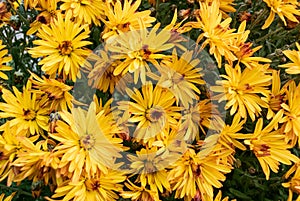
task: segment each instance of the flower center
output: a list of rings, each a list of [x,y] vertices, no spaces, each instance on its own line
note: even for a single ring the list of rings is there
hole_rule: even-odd
[[[133,51],[128,54],[129,57],[133,59],[137,59],[141,61],[146,60],[148,60],[150,55],[151,55],[151,51],[148,48],[150,47],[147,45],[143,45],[141,49],[139,50]]]
[[[249,55],[251,56],[252,52],[251,46],[253,45],[249,42],[247,43],[243,43],[240,47],[240,51],[236,53],[238,58],[241,59],[246,56],[250,56]]]
[[[80,140],[81,146],[85,148],[87,150],[89,150],[93,148],[95,144],[95,139],[92,135],[86,134],[88,135],[84,135]]]
[[[280,95],[275,95],[277,96],[271,96],[270,103],[270,108],[274,111],[279,111],[281,108],[281,104],[285,102],[284,100],[284,96]]]
[[[272,155],[270,153],[270,146],[269,146],[266,144],[260,144],[258,145],[253,148],[254,152],[257,157],[264,157]]]
[[[201,175],[201,166],[193,163],[191,166],[193,174],[197,177],[200,177]]]
[[[156,172],[156,168],[152,162],[147,160],[146,160],[144,164],[145,169],[146,173],[151,173]]]
[[[51,14],[49,12],[45,11],[46,12],[43,12],[37,16],[36,20],[42,23],[43,24],[49,24],[51,19]]]
[[[94,191],[99,190],[97,189],[101,187],[101,186],[100,182],[98,180],[92,179],[88,179],[90,180],[86,180],[85,183],[86,187],[88,191]]]
[[[155,122],[159,121],[164,114],[164,110],[162,108],[158,107],[155,107],[148,109],[146,113],[146,117],[149,121],[154,122]]]
[[[184,79],[184,75],[181,74],[177,72],[175,72],[172,77],[172,84],[173,82],[175,86],[176,85],[183,81]]]
[[[29,109],[23,109],[23,113],[25,121],[26,120],[34,120],[36,115],[35,112]]]
[[[70,55],[72,51],[72,45],[71,41],[63,41],[60,45],[59,43],[58,49],[59,49],[61,54],[64,55]]]
[[[117,29],[122,31],[125,32],[129,31],[129,27],[130,23],[128,22],[126,23],[117,25]]]

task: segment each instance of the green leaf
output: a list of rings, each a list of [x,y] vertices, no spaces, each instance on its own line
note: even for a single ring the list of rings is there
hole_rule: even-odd
[[[231,188],[229,190],[235,197],[240,198],[244,200],[252,200],[251,197],[250,197],[243,193],[235,189]]]

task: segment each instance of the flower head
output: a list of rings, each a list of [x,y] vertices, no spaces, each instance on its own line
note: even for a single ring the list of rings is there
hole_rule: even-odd
[[[263,0],[267,5],[270,9],[270,13],[263,26],[262,29],[265,29],[269,27],[273,21],[275,17],[275,14],[277,14],[282,21],[283,21],[285,26],[287,25],[285,18],[286,18],[291,21],[296,22],[298,22],[296,16],[300,16],[300,10],[298,10],[298,3],[297,1],[279,0]]]
[[[159,134],[165,127],[170,126],[174,126],[177,124],[177,120],[180,118],[179,107],[173,105],[175,102],[175,98],[171,92],[158,86],[158,85],[154,88],[150,82],[142,86],[141,92],[137,89],[132,90],[128,89],[127,92],[129,96],[132,101],[120,101],[118,108],[124,111],[129,114],[128,122],[137,123],[136,127],[133,134],[137,141],[142,141],[146,143],[152,138]]]
[[[62,12],[59,10],[57,10],[57,0],[48,1],[42,0],[40,3],[41,8],[36,10],[41,10],[42,12],[38,14],[35,21],[30,24],[30,28],[27,32],[27,33],[25,34],[30,35],[35,33],[41,28],[42,24],[49,25],[49,24],[54,22],[54,18],[55,20],[57,17],[57,13]]]
[[[60,7],[61,10],[71,11],[72,15],[72,17],[74,17],[76,22],[80,24],[90,24],[94,23],[96,25],[100,25],[100,16],[104,14],[104,8],[105,10],[104,2],[100,0],[61,0],[62,4]]]
[[[289,58],[292,62],[290,63],[280,65],[279,67],[288,68],[285,71],[286,73],[291,74],[300,74],[300,47],[299,43],[296,43],[296,46],[298,50],[284,50],[283,53],[285,56]]]
[[[263,120],[261,117],[257,122],[254,132],[249,139],[245,140],[245,144],[249,145],[251,150],[253,151],[259,162],[265,175],[267,180],[269,179],[270,175],[270,168],[273,172],[277,173],[279,169],[279,164],[281,163],[291,165],[291,161],[295,162],[299,159],[289,151],[290,146],[285,142],[285,135],[282,135],[281,130],[273,130],[281,119],[283,114],[282,110],[277,113],[269,124],[263,129]]]
[[[32,92],[31,88],[31,84],[29,80],[26,86],[23,87],[23,92],[20,92],[17,88],[13,86],[13,93],[6,89],[2,89],[2,97],[5,102],[1,102],[0,105],[1,110],[0,117],[3,118],[10,118],[9,122],[11,127],[16,127],[16,135],[28,135],[43,134],[44,131],[48,130],[47,126],[48,122],[49,108],[44,106],[45,104],[44,100],[39,100],[36,93]]]
[[[55,198],[63,198],[63,200],[68,201],[72,200],[73,201],[80,201],[103,200],[108,200],[113,201],[118,200],[119,196],[118,197],[119,193],[122,189],[122,183],[127,178],[122,174],[124,173],[113,170],[108,170],[107,174],[102,174],[88,178],[81,177],[78,182],[73,182],[69,180],[64,181],[61,185],[59,185],[52,196],[53,199],[48,198],[47,200],[55,201]]]
[[[136,29],[140,29],[139,21],[142,21],[146,27],[151,27],[153,22],[156,20],[155,18],[150,16],[151,12],[150,10],[138,11],[138,9],[141,3],[141,0],[138,0],[134,2],[131,0],[120,1],[118,0],[114,3],[111,2],[106,4],[105,11],[105,15],[106,19],[101,19],[105,24],[105,28],[103,32],[102,38],[111,40],[110,37],[115,37],[120,34],[128,31]]]
[[[81,73],[79,71],[80,67],[83,66],[86,57],[89,55],[90,51],[83,47],[92,43],[91,42],[83,40],[89,37],[89,30],[87,26],[82,26],[78,23],[71,21],[72,13],[68,11],[64,19],[63,15],[59,13],[53,23],[50,24],[50,26],[44,25],[39,30],[37,35],[41,40],[35,40],[33,43],[38,46],[31,48],[28,52],[35,58],[44,57],[39,63],[39,65],[42,65],[42,69],[45,73],[50,75],[51,77],[55,77],[57,72],[59,76],[62,76],[64,80],[69,78],[73,81],[76,81],[76,77],[81,77]]]
[[[249,42],[247,42],[248,36],[250,34],[250,30],[245,30],[246,28],[246,21],[243,21],[240,25],[238,29],[236,38],[233,40],[234,45],[238,47],[238,50],[235,50],[234,53],[237,58],[238,62],[244,64],[246,67],[251,69],[256,67],[259,66],[259,62],[271,62],[271,60],[263,57],[253,57],[253,54],[259,50],[262,46],[258,46],[252,49],[253,43]]]
[[[186,108],[196,100],[200,98],[197,96],[201,93],[197,85],[205,84],[205,81],[202,79],[201,68],[196,66],[200,63],[199,59],[194,58],[194,51],[187,51],[178,59],[176,50],[174,50],[172,56],[173,56],[171,61],[162,61],[161,65],[157,67],[159,72],[159,76],[152,73],[151,72],[150,77],[158,81],[157,85],[158,85],[169,90],[173,93],[176,98],[177,105],[182,105]]]
[[[47,78],[43,76],[42,79],[38,76],[32,73],[31,72],[32,78],[31,76],[30,80],[33,84],[33,88],[39,89],[37,90],[38,95],[41,91],[42,92],[41,97],[46,98],[45,103],[46,101],[45,105],[51,104],[50,105],[50,111],[65,110],[67,110],[67,107],[70,108],[72,107],[72,101],[73,97],[70,93],[72,87],[69,86],[55,79],[47,79]]]
[[[269,66],[262,66],[252,69],[247,68],[242,71],[240,66],[238,65],[234,68],[228,65],[225,65],[226,75],[220,75],[226,80],[217,81],[218,86],[211,87],[212,90],[216,92],[221,92],[221,94],[214,97],[220,100],[219,101],[227,100],[228,101],[225,106],[225,110],[230,108],[230,114],[232,115],[238,112],[242,118],[247,118],[248,114],[253,122],[256,116],[261,113],[262,110],[261,107],[267,108],[268,106],[267,102],[262,99],[259,95],[260,94],[266,97],[270,96],[269,95],[269,91],[267,87],[271,84],[272,77],[267,74],[266,70]]]
[[[15,134],[16,130],[16,128],[11,128],[8,122],[5,126],[4,131],[0,137],[0,180],[1,182],[7,179],[6,184],[7,182],[7,186],[11,186],[12,183],[16,175],[15,173],[18,172],[18,168],[13,165],[13,161],[17,158],[18,150],[20,150],[21,149],[20,142]]]
[[[159,33],[158,30],[160,24],[156,24],[149,32],[145,27],[140,27],[140,30],[133,30],[129,32],[120,35],[113,40],[107,44],[107,48],[113,53],[112,59],[120,59],[122,62],[116,67],[114,71],[114,75],[124,75],[128,72],[134,74],[134,83],[138,82],[139,76],[143,85],[146,81],[146,71],[150,72],[149,62],[155,66],[159,65],[157,60],[169,58],[163,52],[168,50],[174,46],[174,44],[168,42],[171,36],[171,32],[167,30],[161,30]]]
[[[294,146],[297,140],[299,144],[300,130],[300,110],[299,106],[300,96],[300,85],[296,86],[295,82],[291,82],[288,86],[287,91],[287,103],[282,103],[281,106],[284,110],[284,112],[285,116],[283,118],[281,122],[284,123],[283,128],[284,128],[284,132],[287,136],[287,140],[291,140],[290,144]]]
[[[93,68],[92,69],[89,73],[88,78],[88,84],[93,87],[105,92],[109,91],[112,95],[115,89],[116,89],[121,92],[125,92],[125,89],[127,85],[133,82],[132,76],[129,74],[125,74],[123,77],[121,74],[117,75],[114,75],[114,71],[116,67],[117,66],[121,64],[121,61],[117,60],[116,61],[112,61],[109,54],[107,52],[103,51],[99,51],[99,53],[97,54],[93,54],[89,56],[88,61],[94,62]]]
[[[29,138],[25,137],[20,137],[19,140],[20,140],[21,148],[18,153],[18,157],[13,163],[13,165],[19,168],[19,173],[15,176],[14,181],[16,182],[20,182],[26,179],[32,180],[34,182],[43,181],[47,185],[51,183],[56,184],[61,179],[56,178],[55,169],[57,168],[60,161],[58,157],[53,153],[53,149],[56,144],[53,140],[46,139],[48,140],[41,140],[34,144]]]
[[[123,140],[113,137],[116,133],[120,132],[116,125],[112,120],[112,115],[105,115],[103,111],[96,115],[96,111],[95,104],[92,102],[87,112],[80,108],[73,108],[71,113],[64,111],[61,113],[62,121],[58,121],[56,129],[55,129],[57,133],[49,134],[52,138],[60,142],[60,144],[55,147],[56,153],[62,159],[58,167],[61,168],[61,172],[67,171],[73,182],[78,182],[82,174],[85,174],[87,178],[89,178],[98,172],[102,172],[107,173],[107,167],[112,167],[115,163],[116,158],[120,156],[119,152],[122,150],[120,144]]]
[[[231,62],[237,59],[235,55],[234,55],[232,51],[238,50],[238,47],[234,46],[232,42],[235,37],[234,29],[230,29],[229,25],[232,19],[227,17],[225,20],[222,20],[222,15],[220,11],[219,6],[220,5],[218,1],[212,1],[212,3],[200,3],[199,15],[196,16],[198,22],[189,22],[184,25],[190,27],[203,30],[203,32],[199,36],[196,42],[199,43],[204,37],[205,39],[201,47],[202,49],[208,45],[210,46],[209,51],[211,55],[213,54],[218,63],[218,67],[221,67],[222,61],[222,56],[224,56],[227,61]]]
[[[162,193],[164,188],[169,191],[171,190],[169,182],[167,180],[167,171],[164,167],[168,165],[165,159],[164,159],[157,155],[157,151],[156,147],[151,147],[153,148],[142,149],[141,151],[137,151],[137,156],[131,155],[128,156],[131,163],[130,167],[133,174],[138,174],[136,182],[138,181],[141,182],[141,186],[143,187],[150,186],[150,190],[157,192],[160,191]]]
[[[289,195],[287,201],[292,201],[293,199],[293,193],[296,193],[297,195],[297,199],[295,200],[299,200],[300,198],[300,170],[299,165],[300,165],[299,161],[293,165],[286,173],[284,176],[286,180],[288,178],[291,176],[291,177],[288,182],[282,183],[282,186],[286,188],[289,188]]]
[[[200,197],[205,200],[213,200],[213,186],[217,188],[223,187],[220,181],[224,181],[225,179],[224,173],[228,173],[231,169],[230,165],[224,163],[217,159],[227,154],[225,152],[219,153],[215,153],[213,152],[204,158],[200,157],[200,155],[195,153],[195,151],[189,148],[184,154],[181,159],[176,162],[172,167],[173,167],[169,173],[168,177],[172,186],[172,190],[176,190],[175,194],[175,198],[185,198],[188,200],[192,200],[197,194],[197,192],[200,192]]]

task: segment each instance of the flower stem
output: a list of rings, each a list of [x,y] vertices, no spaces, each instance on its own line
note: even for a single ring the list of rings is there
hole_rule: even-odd
[[[0,188],[4,188],[8,190],[16,191],[20,194],[32,197],[32,194],[28,192],[24,191],[21,189],[14,187],[10,187],[0,183]]]

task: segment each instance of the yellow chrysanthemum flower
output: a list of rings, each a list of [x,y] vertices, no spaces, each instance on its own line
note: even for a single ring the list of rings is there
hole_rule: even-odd
[[[113,201],[118,200],[119,194],[122,190],[123,184],[120,184],[125,181],[126,177],[123,173],[113,170],[109,170],[106,174],[101,173],[96,177],[86,178],[82,177],[78,182],[74,182],[67,180],[57,187],[55,194],[51,197],[55,199],[46,198],[47,200],[56,201],[60,200],[63,201],[105,201]]]
[[[298,141],[298,145],[300,143],[299,139],[300,135],[300,109],[299,105],[300,99],[300,83],[296,88],[296,86],[295,82],[291,82],[288,87],[287,94],[287,103],[282,103],[281,106],[284,110],[285,115],[281,121],[281,123],[284,123],[283,128],[285,129],[283,130],[287,137],[287,140],[290,140],[290,143],[293,147]]]
[[[128,157],[131,163],[130,166],[130,170],[133,174],[133,175],[137,174],[137,178],[135,182],[135,183],[140,182],[142,187],[150,186],[150,190],[163,193],[165,188],[168,191],[170,191],[170,185],[167,179],[167,170],[164,168],[169,165],[166,160],[165,158],[161,158],[160,156],[157,156],[157,151],[156,147],[154,147],[150,149],[142,149],[141,151],[137,151],[136,154],[137,156],[132,155],[128,155]]]
[[[263,26],[262,29],[265,29],[269,27],[273,21],[275,17],[275,14],[277,14],[282,21],[283,21],[285,26],[287,25],[285,18],[293,22],[298,22],[297,18],[294,16],[300,16],[300,10],[298,10],[298,2],[295,0],[263,0],[271,10],[270,9],[270,13]]]
[[[246,42],[250,33],[250,30],[245,30],[246,28],[246,21],[243,21],[240,25],[237,32],[237,35],[233,42],[235,46],[237,46],[239,49],[235,51],[234,52],[234,53],[238,60],[238,62],[244,64],[246,67],[251,69],[257,67],[259,64],[259,62],[271,62],[271,60],[266,58],[260,57],[253,57],[253,54],[261,48],[263,46],[258,46],[254,48],[252,48],[253,43],[249,42]]]
[[[49,134],[52,138],[60,142],[55,148],[56,154],[61,157],[61,161],[58,167],[61,169],[62,174],[70,174],[72,182],[78,182],[83,172],[88,179],[99,171],[102,172],[107,173],[109,167],[114,167],[114,164],[117,157],[120,157],[121,145],[122,139],[112,137],[116,134],[120,132],[115,123],[113,122],[112,115],[105,115],[103,110],[96,115],[96,111],[95,104],[92,102],[87,112],[80,108],[73,108],[71,113],[64,111],[60,113],[61,117],[63,121],[58,121],[55,129],[57,133]]]
[[[160,201],[157,191],[151,190],[148,189],[142,186],[140,187],[135,185],[129,180],[126,181],[125,186],[130,190],[128,191],[123,191],[120,195],[124,198],[131,198],[132,201]]]
[[[252,69],[247,68],[242,71],[240,66],[238,65],[234,68],[228,65],[225,65],[226,75],[220,75],[226,80],[217,81],[218,86],[212,86],[211,90],[222,93],[215,97],[220,102],[225,100],[228,101],[225,106],[226,110],[230,108],[230,114],[232,115],[238,112],[242,118],[247,118],[247,115],[249,115],[253,122],[256,118],[262,111],[261,107],[267,108],[268,106],[267,102],[259,96],[261,93],[264,97],[268,97],[270,92],[267,87],[271,84],[272,77],[267,74],[267,65],[260,66]]]
[[[65,110],[67,110],[67,108],[72,108],[72,100],[73,98],[70,92],[72,89],[72,87],[65,84],[64,83],[54,79],[48,79],[44,76],[41,78],[35,74],[31,73],[31,77],[29,79],[32,83],[34,88],[38,89],[37,93],[42,95],[42,99],[45,98],[46,105],[50,105],[50,111]]]
[[[5,102],[0,103],[0,118],[10,118],[8,122],[9,122],[11,127],[16,127],[16,135],[28,135],[43,134],[44,131],[48,130],[48,123],[49,107],[42,107],[46,104],[43,100],[39,100],[36,93],[32,92],[31,88],[31,84],[29,81],[26,86],[23,87],[23,92],[21,93],[17,88],[13,86],[13,90],[14,94],[10,91],[6,89],[2,89],[2,97]]]
[[[54,18],[55,20],[57,17],[57,13],[62,11],[58,10],[57,9],[57,1],[60,1],[58,0],[53,0],[49,1],[45,0],[41,0],[40,3],[41,8],[35,10],[41,10],[41,13],[38,14],[35,21],[30,24],[30,28],[27,32],[27,33],[25,34],[30,35],[34,34],[41,28],[42,24],[49,25],[49,24],[54,22]]]
[[[16,175],[15,173],[17,169],[13,165],[13,161],[16,159],[18,151],[19,150],[21,149],[20,143],[15,134],[16,130],[16,128],[11,128],[8,122],[5,126],[4,131],[0,136],[0,182],[4,181],[6,179],[7,186],[11,186],[12,183]]]
[[[287,179],[293,174],[293,175],[289,180],[288,182],[282,183],[282,186],[286,188],[289,188],[289,195],[287,201],[291,201],[296,199],[293,199],[293,193],[295,193],[297,194],[297,198],[296,201],[299,201],[300,199],[300,165],[299,161],[293,165],[286,173],[284,176],[286,180]]]
[[[9,22],[12,15],[12,14],[9,9],[8,4],[5,2],[0,2],[0,27],[4,26],[5,24]]]
[[[225,122],[220,128],[220,130],[218,134],[219,135],[218,142],[219,143],[223,145],[225,147],[229,149],[233,149],[238,148],[244,151],[246,150],[246,147],[240,142],[236,139],[244,139],[245,135],[241,133],[239,133],[243,128],[243,126],[245,122],[245,120],[241,120],[241,119],[240,115],[236,114],[235,114],[231,124],[226,124],[225,126]]]
[[[32,180],[34,182],[43,181],[47,185],[50,183],[57,184],[57,180],[59,182],[61,178],[56,178],[56,174],[55,169],[57,169],[60,161],[58,157],[53,153],[53,149],[56,145],[54,141],[50,140],[40,140],[35,144],[28,138],[24,137],[20,137],[19,140],[20,140],[21,148],[18,153],[18,157],[13,163],[14,166],[19,168],[19,172],[14,179],[15,182],[20,182],[26,179]]]
[[[250,148],[254,153],[258,160],[266,177],[267,180],[269,180],[270,174],[270,169],[276,173],[278,172],[280,163],[286,164],[287,165],[291,165],[292,163],[291,161],[295,162],[299,159],[287,149],[291,148],[285,141],[285,135],[282,134],[280,130],[273,130],[281,119],[283,114],[282,110],[277,113],[269,124],[263,129],[263,119],[261,118],[257,121],[254,132],[250,137],[246,137],[250,139],[244,141]]]
[[[169,126],[173,126],[177,125],[177,121],[181,115],[179,112],[180,108],[172,105],[175,103],[175,98],[173,94],[169,91],[158,86],[157,85],[154,89],[151,81],[142,86],[141,93],[138,89],[134,89],[134,91],[127,89],[127,93],[132,101],[119,101],[118,104],[119,104],[118,108],[128,114],[129,117],[128,122],[137,123],[137,125],[134,131],[133,136],[136,141],[141,141],[146,143],[152,138],[159,134],[165,127]]]
[[[8,76],[1,71],[8,71],[12,69],[13,68],[5,65],[5,64],[13,59],[12,58],[11,56],[7,56],[8,50],[3,48],[7,47],[4,45],[2,45],[2,40],[0,40],[0,78],[7,80],[8,78]]]
[[[139,21],[142,21],[146,27],[151,27],[153,22],[156,20],[155,18],[150,16],[151,12],[150,10],[140,11],[139,13],[138,9],[141,3],[141,0],[134,1],[133,3],[132,0],[128,0],[120,1],[118,0],[114,3],[107,3],[105,9],[105,17],[108,19],[101,19],[105,24],[105,28],[103,32],[102,38],[106,40],[107,39],[112,40],[116,36],[121,33],[127,32],[127,31],[136,29],[140,29]]]
[[[299,51],[295,50],[284,50],[283,53],[285,56],[289,58],[292,62],[293,63],[282,64],[284,65],[279,65],[279,67],[288,68],[285,71],[286,73],[291,74],[300,74],[300,47],[299,43],[296,43],[296,46],[298,50]]]
[[[158,75],[153,73],[149,73],[149,76],[153,79],[157,81],[157,85],[163,88],[170,90],[175,96],[177,105],[183,105],[184,108],[188,108],[191,103],[192,105],[195,100],[199,99],[198,95],[201,93],[199,89],[196,85],[202,85],[206,83],[202,78],[203,75],[200,73],[201,69],[198,65],[200,62],[200,60],[195,58],[192,51],[188,51],[184,53],[179,59],[175,48],[172,54],[172,61],[162,61],[161,65],[156,67],[159,71]]]
[[[181,123],[182,122],[178,122],[178,124],[175,128],[167,127],[158,135],[157,134],[155,141],[151,144],[147,144],[150,146],[148,147],[153,147],[157,148],[156,155],[160,157],[160,159],[163,159],[165,166],[165,167],[172,163],[177,161],[177,159],[181,157],[183,153],[185,153],[186,150],[188,145],[187,144],[184,139],[184,133],[179,131],[179,127]]]
[[[281,104],[286,103],[287,99],[286,93],[288,87],[291,82],[290,81],[285,84],[285,85],[281,87],[280,72],[281,71],[272,70],[272,76],[271,93],[269,97],[267,97],[266,101],[268,101],[268,108],[267,119],[271,119],[281,108],[282,110]]]
[[[114,75],[124,75],[128,72],[130,73],[134,73],[134,83],[137,83],[140,76],[140,78],[143,85],[146,81],[146,71],[150,72],[150,68],[148,62],[152,63],[155,66],[159,66],[157,59],[165,59],[170,57],[163,54],[162,51],[167,51],[173,47],[175,47],[173,43],[168,42],[171,36],[171,32],[167,30],[158,31],[160,24],[156,24],[149,32],[144,26],[140,25],[140,30],[133,30],[129,32],[120,35],[110,42],[107,45],[108,50],[112,52],[112,57],[110,58],[123,61],[114,69]]]
[[[51,77],[55,77],[58,72],[58,75],[63,77],[63,79],[71,79],[72,81],[76,81],[76,77],[81,77],[81,73],[79,71],[80,67],[84,65],[85,59],[91,51],[83,47],[92,43],[88,41],[84,41],[89,37],[89,32],[88,25],[81,26],[79,23],[76,23],[71,20],[72,16],[72,12],[67,12],[65,18],[63,18],[62,14],[58,13],[57,18],[53,20],[55,21],[49,25],[51,26],[44,25],[38,30],[37,36],[42,39],[33,41],[34,44],[39,46],[31,48],[28,52],[35,58],[43,57],[43,59],[37,64],[42,65],[42,69],[45,73],[50,75]]]
[[[181,123],[179,127],[180,127],[179,133],[183,132],[184,136],[184,140],[188,142],[193,142],[195,139],[199,141],[202,136],[200,135],[201,133],[205,135],[207,129],[215,130],[220,128],[223,124],[223,121],[219,112],[218,113],[217,105],[213,104],[210,100],[211,99],[204,99],[196,104],[196,105],[184,110],[182,113]]]
[[[200,29],[204,32],[199,35],[196,43],[198,43],[204,38],[206,38],[201,46],[202,49],[206,47],[209,43],[210,49],[209,47],[209,52],[211,55],[213,54],[218,63],[218,67],[221,67],[222,61],[222,56],[224,56],[227,61],[232,62],[237,59],[233,52],[239,50],[239,48],[235,46],[232,42],[235,37],[234,29],[230,29],[229,25],[232,20],[231,18],[227,18],[222,21],[222,15],[220,11],[218,1],[214,1],[211,3],[200,3],[199,15],[196,16],[198,22],[187,22],[184,26]]]
[[[184,198],[187,200],[192,200],[197,194],[197,190],[200,194],[200,197],[204,200],[213,200],[213,186],[217,188],[221,188],[223,184],[219,181],[224,181],[226,178],[223,173],[228,173],[232,170],[230,164],[224,163],[220,159],[221,157],[225,157],[229,154],[225,152],[219,153],[212,153],[205,157],[200,157],[200,155],[195,153],[195,151],[189,148],[184,154],[181,159],[171,166],[172,168],[168,176],[171,184],[172,190],[176,190],[175,194],[175,198]]]
[[[123,77],[121,74],[117,75],[114,75],[114,71],[116,67],[116,66],[120,65],[121,61],[117,60],[116,61],[112,61],[108,53],[104,51],[99,51],[99,53],[97,54],[93,54],[89,56],[88,61],[94,62],[93,69],[89,72],[88,77],[88,82],[89,86],[91,86],[105,92],[109,91],[112,95],[115,89],[116,89],[121,92],[125,92],[125,89],[127,85],[133,82],[133,77],[129,74],[125,74]]]
[[[90,24],[94,23],[94,24],[99,26],[100,24],[100,16],[105,14],[104,13],[105,5],[103,1],[101,0],[61,0],[62,4],[60,7],[61,10],[72,11],[72,17],[74,17],[76,22],[80,24]]]

